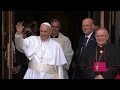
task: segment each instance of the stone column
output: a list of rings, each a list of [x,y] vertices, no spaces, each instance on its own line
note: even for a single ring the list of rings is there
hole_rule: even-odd
[[[118,47],[118,44],[120,47],[120,11],[116,11],[116,16],[115,21],[116,19],[115,24],[116,22],[115,27],[115,43]]]

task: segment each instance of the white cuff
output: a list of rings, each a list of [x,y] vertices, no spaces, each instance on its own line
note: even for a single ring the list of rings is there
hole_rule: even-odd
[[[58,66],[58,75],[59,79],[64,79],[63,72],[63,66]]]

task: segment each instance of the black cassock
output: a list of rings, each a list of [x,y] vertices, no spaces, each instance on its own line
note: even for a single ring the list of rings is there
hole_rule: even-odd
[[[120,48],[115,46],[111,44],[108,44],[104,46],[103,51],[100,51],[100,50],[99,46],[94,47],[92,48],[88,48],[88,50],[86,50],[85,54],[82,58],[84,62],[82,63],[81,63],[80,67],[86,78],[87,79],[94,79],[97,75],[101,74],[102,75],[104,79],[115,79],[115,77],[116,77],[119,72],[120,74]],[[97,62],[104,63],[106,68],[108,68],[104,71],[101,71],[97,69],[100,67],[100,65],[99,67],[95,66],[96,63],[99,63]],[[99,55],[99,53],[104,53],[101,55]],[[104,67],[104,65],[101,66],[102,67]],[[95,71],[95,69],[97,70],[99,71]]]

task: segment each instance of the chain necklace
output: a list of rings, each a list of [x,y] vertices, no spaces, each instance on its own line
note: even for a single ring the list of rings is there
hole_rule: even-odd
[[[100,61],[103,54],[107,45],[106,45],[103,51],[101,49],[100,51],[101,54],[98,59],[97,56],[98,58],[97,52],[98,50],[96,46],[96,66],[95,67],[97,72],[99,67],[98,62]],[[97,60],[98,60],[98,61],[97,62]]]
[[[46,47],[45,47],[44,51],[42,50],[42,40],[41,40],[41,46],[40,47],[41,47],[41,56],[40,59],[43,59],[43,55],[45,54],[45,52],[48,46],[49,40],[48,40]],[[42,53],[42,52],[44,52]]]

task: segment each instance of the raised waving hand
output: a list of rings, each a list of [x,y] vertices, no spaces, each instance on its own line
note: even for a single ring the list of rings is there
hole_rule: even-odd
[[[19,22],[18,24],[17,22],[16,28],[16,32],[20,34],[22,34],[24,26],[23,27],[23,22]]]

